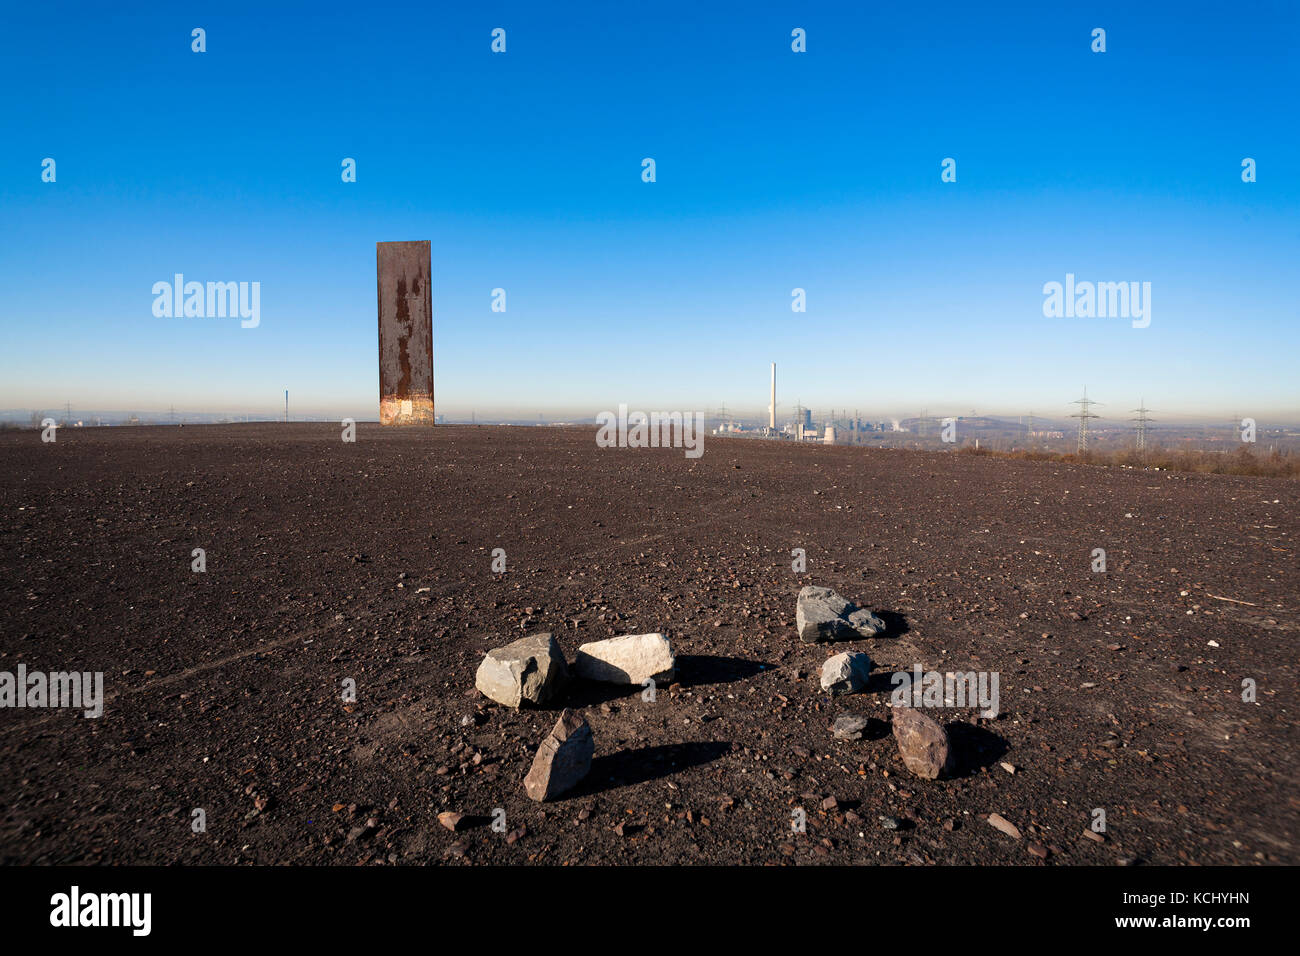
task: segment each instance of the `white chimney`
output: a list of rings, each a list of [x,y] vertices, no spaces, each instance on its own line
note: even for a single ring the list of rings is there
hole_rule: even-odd
[[[774,432],[775,428],[776,394],[776,362],[771,363],[771,402],[769,408],[769,429]]]

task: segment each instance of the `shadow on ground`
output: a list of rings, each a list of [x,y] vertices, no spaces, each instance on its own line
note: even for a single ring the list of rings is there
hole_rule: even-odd
[[[866,694],[884,694],[887,702],[898,685],[894,681],[895,669],[883,669],[872,672],[869,676],[866,684],[861,693]]]
[[[573,678],[563,694],[543,709],[559,712],[565,708],[582,709],[621,699],[630,698],[641,694],[643,690],[640,686],[597,682]]]
[[[886,624],[886,629],[880,637],[887,638],[894,638],[899,637],[910,630],[904,615],[896,612],[886,611],[873,612]]]
[[[729,752],[733,744],[723,741],[708,741],[653,746],[626,750],[595,758],[587,777],[565,797],[587,796],[660,778],[676,772],[713,761]]]
[[[730,683],[751,678],[759,674],[773,671],[775,665],[733,657],[706,655],[678,655],[675,659],[675,676],[673,682],[660,683],[656,690],[660,693],[666,692],[670,683],[676,683],[684,687]],[[578,708],[592,706],[641,694],[643,690],[641,686],[595,682],[574,678],[563,697],[543,709],[559,711],[565,707]]]
[[[955,722],[945,726],[956,760],[956,767],[951,776],[962,777],[977,773],[980,769],[991,766],[1007,753],[1009,748],[1005,739],[984,728],[964,722]]]
[[[693,687],[699,685],[729,683],[750,678],[760,673],[772,671],[774,665],[765,662],[753,661],[734,657],[707,655],[678,655],[676,659],[676,681],[684,687]]]

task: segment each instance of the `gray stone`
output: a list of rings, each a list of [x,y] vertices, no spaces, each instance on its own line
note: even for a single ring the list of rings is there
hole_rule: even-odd
[[[616,637],[585,644],[579,647],[573,668],[577,675],[588,680],[641,686],[650,678],[657,682],[671,682],[675,673],[675,660],[668,640],[660,633]]]
[[[802,588],[797,599],[796,622],[800,639],[806,643],[815,643],[839,638],[854,633],[851,626],[844,617],[844,613],[853,609],[851,604],[831,588],[812,586]]]
[[[476,672],[476,688],[492,700],[509,707],[518,708],[525,702],[536,705],[545,704],[556,696],[567,679],[568,671],[562,652],[550,633],[539,633],[515,641],[503,647],[490,650]]]
[[[800,639],[808,644],[841,639],[872,638],[884,633],[886,626],[884,621],[866,609],[860,609],[832,589],[818,586],[805,586],[799,593],[796,611],[796,623]]]
[[[834,656],[826,660],[822,667],[820,682],[822,689],[833,697],[860,692],[865,688],[869,679],[872,663],[868,655],[860,652],[846,652]]]
[[[870,719],[864,716],[844,715],[835,719],[833,730],[833,735],[836,739],[847,740],[858,740],[863,738]]]
[[[524,783],[525,790],[530,798],[539,802],[553,799],[577,785],[589,773],[594,753],[594,739],[590,728],[585,719],[575,711],[565,709],[554,727],[540,744]]]
[[[884,633],[886,626],[884,621],[867,609],[857,609],[848,614],[846,619],[851,627],[863,638],[872,638]]]
[[[910,772],[924,779],[936,779],[953,770],[953,754],[946,731],[938,722],[910,707],[895,706],[892,711],[893,732],[902,760]]]

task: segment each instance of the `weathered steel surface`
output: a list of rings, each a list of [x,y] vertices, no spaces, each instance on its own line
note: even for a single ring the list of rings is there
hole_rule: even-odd
[[[382,425],[433,424],[434,417],[431,282],[431,241],[377,242],[378,324],[379,348],[380,420]]]

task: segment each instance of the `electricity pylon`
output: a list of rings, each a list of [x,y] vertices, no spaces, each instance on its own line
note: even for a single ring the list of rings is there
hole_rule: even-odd
[[[1103,404],[1087,398],[1085,385],[1083,398],[1071,403],[1081,405],[1080,412],[1070,416],[1079,419],[1077,453],[1082,454],[1088,450],[1089,432],[1088,423],[1090,419],[1100,419],[1101,416],[1094,414],[1090,411],[1091,406]]]
[[[1147,427],[1148,423],[1155,420],[1148,418],[1147,414],[1150,410],[1144,407],[1144,400],[1142,400],[1138,409],[1130,410],[1138,413],[1138,417],[1130,420],[1136,422],[1136,449],[1139,454],[1144,454],[1146,449]]]

